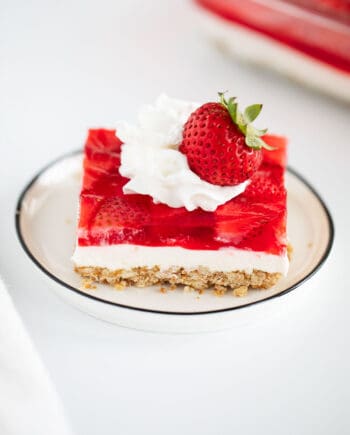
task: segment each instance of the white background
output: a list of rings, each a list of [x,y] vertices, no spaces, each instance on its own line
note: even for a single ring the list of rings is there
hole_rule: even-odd
[[[0,105],[0,272],[6,280],[15,303],[50,373],[77,434],[216,434],[344,434],[350,432],[348,406],[350,398],[349,365],[350,318],[349,313],[350,292],[345,261],[349,243],[349,172],[350,156],[349,133],[349,106],[311,92],[274,75],[236,62],[220,53],[198,33],[187,1],[107,1],[23,1],[1,0],[0,5],[0,54],[1,58]],[[242,103],[265,102],[260,124],[290,137],[290,164],[312,182],[326,200],[335,219],[336,242],[328,263],[307,285],[297,290],[298,298],[288,298],[288,303],[279,315],[227,332],[197,335],[160,335],[123,329],[91,318],[66,305],[52,293],[43,276],[21,250],[14,231],[14,208],[19,192],[34,173],[53,158],[82,146],[87,128],[91,126],[113,127],[117,119],[133,120],[139,104],[152,101],[162,90],[172,96],[192,100],[211,100],[224,88],[239,96]]]

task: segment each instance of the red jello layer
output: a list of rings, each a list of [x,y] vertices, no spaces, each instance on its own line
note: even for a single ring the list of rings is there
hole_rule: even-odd
[[[214,14],[230,22],[240,25],[269,37],[314,59],[320,61],[345,73],[350,73],[350,10],[348,0],[314,0],[310,1],[300,0],[285,1],[229,0],[195,0],[199,5]],[[322,14],[328,17],[326,19]]]
[[[80,197],[80,213],[78,233],[78,244],[82,246],[120,244],[126,243],[149,246],[178,246],[190,249],[205,249],[216,250],[223,247],[231,247],[280,254],[286,248],[286,192],[284,186],[284,172],[286,160],[286,142],[284,138],[266,135],[265,141],[276,147],[276,151],[264,152],[264,161],[259,171],[255,173],[250,184],[244,193],[222,205],[214,212],[208,212],[198,209],[190,212],[183,208],[172,208],[163,204],[154,204],[150,196],[135,194],[125,195],[122,190],[123,186],[128,180],[119,174],[121,143],[113,130],[98,129],[89,131],[85,147],[83,186]]]

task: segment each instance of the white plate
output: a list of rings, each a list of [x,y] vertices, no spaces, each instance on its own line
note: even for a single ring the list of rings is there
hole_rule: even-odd
[[[327,258],[333,242],[333,224],[328,210],[314,189],[293,170],[288,169],[286,180],[288,192],[288,233],[294,252],[288,276],[280,280],[278,284],[269,290],[251,290],[246,297],[238,298],[229,294],[219,297],[208,291],[201,295],[185,292],[180,289],[161,293],[159,287],[139,288],[129,288],[123,291],[117,291],[108,286],[100,285],[94,290],[81,289],[81,277],[73,271],[73,266],[70,258],[74,250],[78,199],[81,181],[82,152],[76,152],[67,156],[63,156],[39,172],[24,190],[19,199],[16,214],[16,225],[18,236],[25,251],[37,266],[51,279],[52,287],[61,296],[78,308],[94,316],[110,322],[133,328],[166,332],[198,332],[228,328],[259,314],[266,315],[268,310],[280,300],[277,296],[284,295],[297,287],[314,274]],[[270,301],[261,305],[261,301]]]

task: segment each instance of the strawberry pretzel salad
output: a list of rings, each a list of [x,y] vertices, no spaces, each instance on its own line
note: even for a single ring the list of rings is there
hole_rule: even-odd
[[[80,206],[76,248],[73,257],[76,272],[87,280],[108,284],[118,289],[130,286],[140,287],[169,284],[173,290],[178,284],[199,291],[209,288],[221,294],[231,289],[236,296],[242,296],[251,288],[269,288],[287,273],[289,265],[286,230],[286,190],[284,184],[286,161],[286,139],[257,129],[252,125],[262,109],[262,104],[253,104],[240,112],[236,99],[219,92],[218,101],[199,104],[173,99],[162,94],[153,105],[146,106],[140,110],[136,126],[123,122],[117,123],[117,130],[90,129],[85,145],[83,182],[80,197]]]

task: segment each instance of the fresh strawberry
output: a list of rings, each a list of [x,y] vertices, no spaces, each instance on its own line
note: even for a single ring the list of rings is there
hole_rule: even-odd
[[[204,104],[191,114],[184,127],[183,134],[183,140],[179,148],[182,153],[186,155],[191,169],[204,180],[214,184],[223,186],[236,185],[250,178],[261,165],[263,158],[262,148],[271,149],[260,137],[268,130],[257,130],[251,124],[261,111],[262,105],[258,104],[247,107],[243,114],[239,112],[235,98],[225,99],[223,93],[219,93],[221,102],[216,103],[212,102]]]

